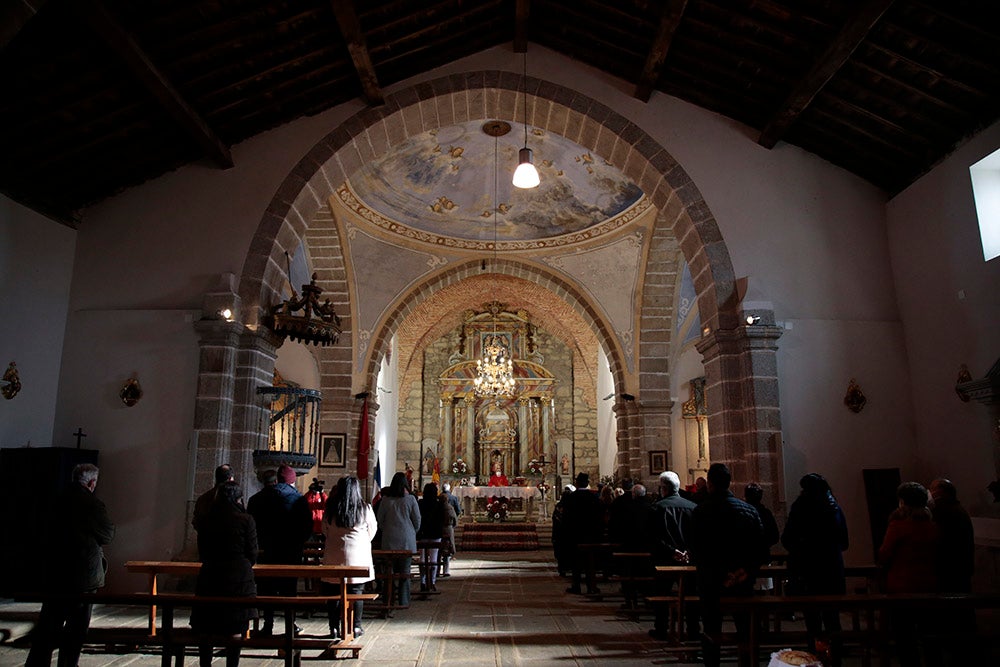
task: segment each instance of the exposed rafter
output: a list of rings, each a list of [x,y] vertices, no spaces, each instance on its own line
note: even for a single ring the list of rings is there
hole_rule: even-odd
[[[872,28],[889,8],[895,0],[871,0],[858,9],[806,75],[802,78],[778,110],[767,123],[758,140],[759,144],[767,148],[772,148],[828,82],[847,61],[864,39]]]
[[[515,21],[513,49],[515,53],[525,53],[527,50],[527,24],[530,13],[530,0],[516,0],[515,15]]]
[[[99,0],[80,0],[75,5],[81,17],[125,63],[133,74],[169,114],[198,144],[207,155],[222,168],[230,168],[234,165],[229,149],[214,132],[207,123],[189,104],[139,47],[129,32],[120,25]]]
[[[0,0],[0,50],[7,46],[20,32],[25,26],[41,9],[46,4],[47,0],[34,0],[30,2],[23,0]]]
[[[680,23],[687,6],[689,0],[669,0],[664,6],[656,37],[650,47],[643,71],[636,86],[634,97],[644,102],[648,101],[658,81],[675,33]]]
[[[333,10],[341,33],[346,43],[351,58],[360,80],[364,97],[368,105],[380,105],[385,102],[382,93],[360,24],[353,0],[331,0],[331,6]]]

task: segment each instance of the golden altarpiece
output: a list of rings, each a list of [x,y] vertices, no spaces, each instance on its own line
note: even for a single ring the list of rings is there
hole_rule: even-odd
[[[531,460],[553,461],[555,449],[553,438],[553,391],[556,380],[543,364],[544,359],[536,347],[534,337],[535,329],[526,311],[508,312],[502,304],[495,301],[485,305],[483,312],[466,311],[457,347],[449,360],[450,365],[439,375],[441,434],[439,454],[447,466],[459,458],[467,463],[470,475],[476,476],[478,483],[485,484],[492,470],[497,469],[512,481],[525,472]],[[512,395],[498,398],[476,396],[474,382],[477,372],[476,360],[482,357],[483,345],[495,337],[512,359],[515,385]]]

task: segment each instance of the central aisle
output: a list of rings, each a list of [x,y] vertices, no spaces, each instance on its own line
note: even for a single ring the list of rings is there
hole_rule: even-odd
[[[656,662],[678,663],[664,651],[662,644],[648,638],[649,621],[639,624],[615,617],[620,598],[601,602],[565,593],[569,580],[559,577],[547,551],[495,553],[460,553],[451,565],[452,576],[438,581],[439,594],[425,601],[414,599],[409,610],[398,611],[392,620],[366,619],[365,649],[361,653],[360,665],[466,665],[470,666],[559,665],[646,665]]]

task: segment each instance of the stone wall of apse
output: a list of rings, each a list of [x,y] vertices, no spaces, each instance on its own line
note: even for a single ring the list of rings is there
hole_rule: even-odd
[[[576,469],[597,471],[598,465],[596,412],[593,407],[594,400],[584,401],[575,389],[572,349],[546,331],[538,330],[535,337],[538,348],[544,357],[544,364],[558,380],[555,391],[555,409],[550,457],[554,456],[555,440],[564,437],[575,444]],[[449,365],[449,357],[456,348],[460,330],[456,329],[428,346],[424,351],[422,388],[415,388],[400,407],[398,458],[401,463],[407,462],[418,471],[421,457],[420,442],[428,437],[440,443],[440,394],[436,380]],[[450,460],[443,460],[442,465],[451,464]],[[413,401],[419,397],[419,408]]]

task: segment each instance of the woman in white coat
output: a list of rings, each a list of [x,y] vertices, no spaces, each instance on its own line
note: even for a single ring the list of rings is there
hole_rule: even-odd
[[[358,478],[351,476],[346,476],[340,479],[334,492],[328,499],[322,526],[325,539],[323,563],[329,565],[367,566],[369,571],[366,577],[350,577],[343,581],[338,578],[323,578],[323,586],[326,595],[337,595],[341,585],[347,586],[347,593],[358,594],[363,592],[364,583],[374,579],[374,573],[371,543],[377,531],[377,520],[371,506],[362,499]],[[330,636],[336,640],[341,639],[338,622],[342,614],[340,600],[330,602],[328,609]],[[354,603],[353,632],[356,637],[363,634],[362,624],[363,602],[359,600]]]

